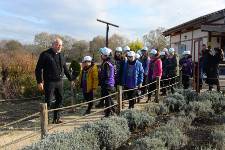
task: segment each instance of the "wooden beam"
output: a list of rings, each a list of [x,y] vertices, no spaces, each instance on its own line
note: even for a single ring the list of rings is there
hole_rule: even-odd
[[[207,31],[220,32],[225,32],[225,27],[218,26],[208,25],[201,25],[201,31]]]

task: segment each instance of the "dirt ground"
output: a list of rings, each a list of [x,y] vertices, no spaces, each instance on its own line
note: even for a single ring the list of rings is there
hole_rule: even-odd
[[[19,149],[29,145],[34,142],[38,142],[40,138],[40,121],[38,116],[26,120],[22,122],[5,128],[0,130],[0,149]],[[193,149],[196,147],[206,146],[211,140],[209,134],[216,128],[221,127],[215,120],[218,118],[197,118],[192,124],[192,128],[187,130],[186,130],[185,134],[189,136],[188,146],[184,147],[184,149]],[[31,100],[31,101],[7,103],[0,103],[0,126],[25,117],[40,111],[39,106],[41,101],[37,100]],[[99,120],[104,116],[102,111],[93,115],[74,121],[73,120],[82,116],[83,116],[87,106],[77,107],[75,113],[70,110],[64,111],[62,113],[62,119],[68,123],[59,126],[57,125],[50,124],[48,134],[52,133],[55,131],[70,131],[74,129],[74,127],[79,127],[88,122],[88,121]],[[139,130],[133,133],[132,134],[130,140],[134,140],[138,138],[142,137],[150,133],[152,133],[154,128],[165,124],[169,118],[169,116],[158,117],[155,124],[147,131],[141,131]],[[134,107],[138,109],[142,109],[146,105],[145,100],[147,99],[143,99],[140,104],[138,104]],[[93,108],[91,112],[94,112],[101,110]],[[121,148],[129,148],[129,142],[126,146]],[[221,85],[224,86],[225,82],[221,81]],[[204,91],[208,87],[204,85]],[[28,136],[24,139],[23,138],[24,136]],[[127,103],[125,108],[128,107]],[[49,116],[52,116],[51,112]],[[35,135],[29,135],[33,133]]]

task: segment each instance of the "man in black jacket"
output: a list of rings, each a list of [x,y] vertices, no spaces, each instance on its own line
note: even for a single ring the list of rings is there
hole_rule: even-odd
[[[35,70],[36,78],[38,85],[38,89],[41,90],[45,90],[45,101],[47,104],[49,110],[51,107],[51,103],[53,96],[54,94],[56,99],[56,100],[54,108],[58,108],[62,105],[63,96],[62,77],[64,76],[64,73],[71,83],[73,87],[74,88],[75,88],[75,84],[69,71],[67,68],[66,63],[61,53],[60,54],[62,47],[62,40],[58,38],[57,39],[53,41],[52,46],[53,47],[41,53]],[[60,119],[60,115],[59,111],[54,111],[54,114],[53,123],[63,123],[63,120]],[[43,69],[43,73],[44,85],[42,82],[42,71]]]

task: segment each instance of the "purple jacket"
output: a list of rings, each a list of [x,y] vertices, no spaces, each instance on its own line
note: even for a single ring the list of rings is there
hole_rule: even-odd
[[[103,85],[103,87],[108,85],[110,86],[114,86],[115,82],[114,75],[115,71],[114,73],[115,69],[114,71],[115,67],[114,69],[114,63],[110,61],[110,57],[109,59],[107,59],[102,63],[101,68],[101,77],[100,82],[102,87]]]

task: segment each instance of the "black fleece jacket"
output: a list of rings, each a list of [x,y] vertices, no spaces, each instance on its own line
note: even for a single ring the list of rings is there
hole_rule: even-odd
[[[41,53],[38,61],[37,64],[35,71],[37,83],[42,83],[42,69],[43,71],[43,76],[44,82],[48,82],[61,81],[63,76],[64,76],[64,72],[69,81],[72,81],[72,76],[69,71],[66,65],[66,63],[61,53],[57,53],[58,57],[52,48],[49,49]]]

